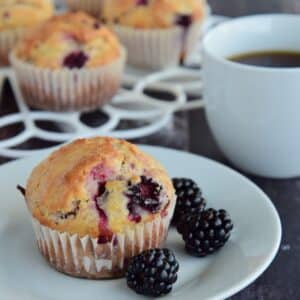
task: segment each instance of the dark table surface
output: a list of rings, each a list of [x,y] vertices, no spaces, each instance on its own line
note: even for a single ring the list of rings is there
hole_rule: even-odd
[[[265,178],[259,178],[245,174],[265,191],[273,201],[278,210],[281,217],[283,228],[283,239],[278,256],[269,269],[253,284],[230,299],[237,300],[241,299],[245,300],[252,299],[267,300],[283,300],[300,299],[300,228],[298,224],[298,220],[300,216],[300,179],[278,180],[273,180]],[[203,111],[198,110],[187,113],[178,113],[167,127],[158,134],[134,141],[136,142],[182,149],[208,157],[221,162],[230,166],[216,145],[207,125]],[[214,13],[234,17],[244,15],[262,13],[276,13],[280,12],[295,13],[300,12],[300,0],[208,0]],[[15,110],[14,106],[7,99],[12,97],[8,89],[5,89],[4,98],[5,98],[0,107],[0,116]],[[0,140],[7,138],[11,134],[10,130],[17,130],[16,129],[2,130],[0,133]],[[40,145],[40,141],[31,141],[21,146],[24,148]],[[0,164],[9,160],[0,157]],[[228,270],[228,276],[230,276],[230,270]]]

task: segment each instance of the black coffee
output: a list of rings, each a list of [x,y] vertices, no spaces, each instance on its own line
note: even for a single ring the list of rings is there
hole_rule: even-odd
[[[231,61],[236,62],[243,64],[257,66],[269,67],[286,68],[300,67],[300,52],[282,51],[264,51],[258,52],[244,53],[227,58]]]

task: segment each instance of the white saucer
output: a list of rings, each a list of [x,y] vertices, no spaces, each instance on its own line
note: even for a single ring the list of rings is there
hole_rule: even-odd
[[[270,264],[276,255],[281,239],[281,226],[279,217],[272,203],[264,193],[246,178],[228,168],[207,159],[186,153],[154,147],[142,147],[148,152],[153,155],[167,167],[172,177],[182,176],[195,179],[201,187],[210,206],[217,208],[226,208],[230,213],[236,226],[232,238],[224,248],[216,254],[204,259],[194,258],[185,254],[181,238],[172,230],[168,239],[167,246],[175,251],[180,264],[179,278],[172,293],[163,299],[182,299],[189,300],[224,299],[238,292],[254,281]],[[96,281],[77,279],[61,274],[50,268],[40,255],[34,241],[34,237],[23,199],[16,190],[16,184],[24,184],[32,168],[45,156],[45,151],[33,157],[21,160],[0,167],[0,187],[1,192],[0,211],[0,298],[14,300],[32,300],[36,299],[51,300],[65,300],[100,299],[104,300],[121,299],[144,299],[127,288],[124,280]]]

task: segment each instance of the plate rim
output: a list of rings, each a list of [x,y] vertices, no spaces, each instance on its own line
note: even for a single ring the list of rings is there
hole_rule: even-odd
[[[196,154],[185,151],[170,148],[161,146],[153,146],[142,144],[137,144],[142,150],[151,154],[152,150],[157,151],[172,152],[181,155],[187,155],[195,159],[199,159],[211,165],[214,165],[225,170],[235,176],[238,177],[245,182],[245,184],[252,186],[265,202],[272,213],[274,224],[276,230],[274,242],[272,246],[272,249],[263,263],[241,280],[224,291],[220,292],[213,296],[205,299],[208,300],[214,300],[225,299],[234,295],[243,290],[250,285],[265,272],[274,260],[278,253],[282,238],[282,223],[278,212],[270,197],[257,185],[244,175],[228,166],[209,158]],[[43,159],[53,151],[53,147],[52,149],[39,150],[35,157],[34,155],[14,160],[0,165],[0,173],[4,167],[5,168],[24,162],[36,159],[38,161]],[[167,300],[170,297],[166,296]]]
[[[276,240],[273,245],[272,250],[269,254],[267,259],[254,271],[245,277],[245,278],[234,285],[229,289],[214,296],[206,299],[207,300],[215,300],[226,299],[242,291],[257,280],[268,268],[272,263],[276,257],[278,253],[281,244],[282,238],[282,223],[278,212],[274,204],[269,196],[257,185],[247,177],[236,170],[219,162],[201,155],[175,149],[158,146],[140,145],[146,152],[148,149],[165,150],[180,154],[188,155],[197,159],[199,158],[206,162],[210,164],[216,165],[231,173],[235,176],[237,176],[246,183],[254,188],[262,197],[271,210],[274,218],[274,225],[276,225]]]

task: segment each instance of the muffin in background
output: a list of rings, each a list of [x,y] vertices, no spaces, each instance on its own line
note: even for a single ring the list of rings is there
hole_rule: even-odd
[[[100,15],[102,11],[102,6],[103,0],[65,0],[65,2],[68,8],[72,11],[83,11],[89,14],[98,18]]]
[[[206,14],[206,2],[203,0],[142,0],[138,1],[134,0],[102,0],[103,4],[101,16],[103,22],[110,24],[128,51],[128,63],[142,68],[159,69],[171,66],[178,65],[180,61],[190,54],[194,47],[201,31],[201,27]]]
[[[24,99],[30,106],[38,108],[61,111],[94,109],[107,103],[118,91],[121,81],[126,58],[126,50],[122,47],[114,33],[104,26],[97,20],[81,11],[77,13],[66,13],[53,17],[33,30],[22,39],[11,54],[10,59],[20,85]]]
[[[26,202],[32,218],[39,249],[47,261],[55,268],[60,271],[76,277],[93,278],[111,278],[123,276],[126,265],[129,259],[145,250],[162,246],[166,238],[171,218],[173,214],[176,198],[172,182],[163,167],[151,157],[134,145],[122,140],[102,137],[78,140],[57,150],[37,166],[33,171],[28,181],[25,194]]]
[[[54,9],[51,0],[24,0],[20,1],[16,0],[2,0],[0,3],[0,65],[9,65],[9,58],[8,60],[9,53],[16,44],[19,39],[31,28],[35,26],[41,22],[46,20],[52,16]]]

